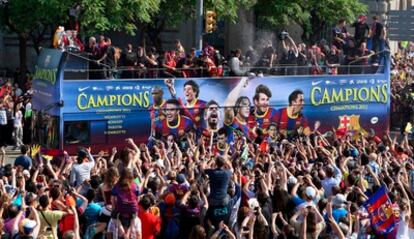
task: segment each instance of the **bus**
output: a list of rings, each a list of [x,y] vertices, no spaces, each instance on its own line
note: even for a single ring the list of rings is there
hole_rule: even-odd
[[[384,53],[380,64],[370,73],[362,74],[265,76],[231,77],[211,77],[164,79],[113,79],[91,80],[88,75],[88,60],[75,54],[55,49],[43,49],[39,57],[32,83],[33,91],[33,131],[32,136],[33,142],[41,145],[46,148],[74,152],[81,146],[90,146],[97,151],[124,146],[126,138],[133,138],[135,142],[146,143],[154,134],[153,124],[155,119],[151,115],[154,102],[153,89],[161,90],[162,102],[174,97],[195,112],[197,116],[192,119],[197,127],[203,127],[202,122],[205,121],[204,109],[206,102],[213,100],[220,106],[218,117],[219,125],[223,125],[225,108],[234,106],[235,99],[241,96],[249,97],[252,109],[255,102],[253,98],[258,85],[266,86],[271,92],[269,108],[279,110],[289,106],[289,95],[297,89],[304,93],[304,105],[302,111],[311,129],[319,121],[321,133],[343,128],[355,134],[373,132],[383,132],[389,128],[390,122],[390,64],[388,55]],[[198,90],[196,97],[191,99],[184,87],[190,82],[196,83]],[[171,83],[175,91],[171,93]]]

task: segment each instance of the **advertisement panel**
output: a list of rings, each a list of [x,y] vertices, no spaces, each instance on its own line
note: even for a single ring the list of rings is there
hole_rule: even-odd
[[[296,90],[303,92],[304,100],[301,112],[308,125],[312,130],[316,121],[321,121],[320,131],[326,131],[345,127],[355,133],[372,131],[381,132],[389,128],[390,86],[389,77],[385,74],[374,74],[372,75],[312,76],[268,77],[236,78],[202,78],[192,79],[198,85],[199,91],[198,97],[199,101],[194,103],[192,113],[196,112],[197,117],[192,118],[193,123],[199,128],[204,126],[202,112],[206,102],[213,100],[219,104],[218,123],[222,127],[225,117],[225,106],[232,107],[240,96],[246,96],[251,101],[251,112],[254,112],[254,98],[255,92],[259,85],[264,85],[270,90],[271,94],[268,105],[276,112],[281,112],[281,109],[288,107],[290,94]],[[96,137],[88,141],[112,143],[130,136],[138,142],[145,142],[151,134],[151,113],[150,109],[154,103],[154,99],[151,93],[154,88],[161,89],[163,93],[162,98],[166,100],[172,97],[164,79],[136,80],[73,81],[63,81],[63,94],[64,106],[62,110],[64,121],[83,121],[88,120],[96,122],[84,127],[89,127],[90,137]],[[181,100],[185,104],[191,96],[191,92],[186,91],[184,86],[190,79],[175,79],[172,83],[176,92],[176,98]]]
[[[61,65],[63,52],[56,49],[46,49],[48,48],[42,50],[38,59],[37,64],[35,68],[35,73],[33,77],[32,85],[34,94],[33,101],[33,107],[35,110],[44,111],[50,115],[57,116],[59,115],[59,109],[57,106],[60,100],[60,88],[61,79],[60,81]]]

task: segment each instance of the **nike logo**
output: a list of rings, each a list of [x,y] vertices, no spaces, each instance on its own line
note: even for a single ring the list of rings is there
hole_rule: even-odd
[[[79,92],[81,92],[91,87],[89,86],[87,87],[80,88],[82,87],[80,87],[78,88]]]
[[[323,81],[321,80],[319,81],[312,81],[312,86],[314,86],[319,84]]]

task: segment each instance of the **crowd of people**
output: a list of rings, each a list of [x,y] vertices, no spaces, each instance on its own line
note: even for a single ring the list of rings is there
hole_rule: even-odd
[[[1,151],[5,151],[5,146],[10,145],[14,146],[16,149],[25,144],[30,143],[31,134],[30,130],[31,128],[32,110],[30,85],[25,85],[21,88],[18,83],[12,83],[11,80],[3,83],[0,87],[0,147]]]
[[[224,57],[220,51],[207,44],[199,52],[196,48],[185,49],[180,40],[176,40],[174,49],[165,51],[154,47],[147,49],[143,47],[134,48],[131,43],[124,49],[114,46],[110,38],[100,34],[98,39],[91,36],[85,46],[73,31],[69,31],[61,41],[56,40],[56,47],[66,48],[75,52],[86,52],[89,62],[90,73],[89,78],[94,79],[119,78],[146,78],[169,77],[210,77],[256,75],[286,75],[351,74],[372,73],[376,71],[380,62],[381,53],[385,48],[386,30],[376,15],[369,24],[366,16],[361,15],[356,22],[350,25],[355,29],[353,35],[348,32],[345,20],[340,19],[337,24],[332,30],[331,41],[323,40],[306,45],[305,43],[297,43],[290,37],[288,32],[280,32],[276,44],[271,41],[262,42],[256,48],[250,47],[244,52],[240,49],[233,49],[228,57]]]
[[[413,111],[414,95],[412,94],[414,90],[413,80],[414,76],[414,47],[413,43],[401,42],[399,46],[398,52],[394,55],[392,59],[391,78],[391,85],[392,99],[391,114],[393,126],[395,128],[399,128],[404,131],[404,124],[412,119],[413,115]]]
[[[389,132],[365,133],[335,132],[328,134],[319,131],[322,121],[310,126],[302,117],[303,93],[295,90],[289,97],[289,107],[282,109],[283,116],[302,126],[290,129],[287,123],[272,119],[282,116],[264,106],[255,110],[271,114],[272,123],[258,119],[256,123],[264,130],[252,132],[238,122],[250,114],[250,99],[241,97],[235,103],[237,110],[227,109],[225,113],[226,125],[236,130],[216,128],[218,103],[206,102],[207,126],[205,131],[166,133],[162,130],[163,125],[154,120],[152,124],[153,134],[149,144],[138,144],[131,138],[125,139],[125,146],[92,156],[93,148],[80,148],[76,155],[70,155],[66,152],[54,157],[48,155],[38,146],[26,146],[24,136],[30,133],[30,119],[31,115],[30,90],[26,92],[16,85],[7,82],[0,90],[1,179],[0,184],[0,233],[3,238],[133,238],[141,239],[164,238],[172,239],[237,238],[249,239],[258,238],[333,238],[346,239],[369,238],[414,238],[414,216],[412,212],[414,197],[414,177],[413,146],[409,141],[410,131],[403,127],[412,118],[398,119],[403,128],[400,140],[391,136]],[[345,22],[341,20],[333,30],[334,38],[332,45],[299,46],[285,33],[280,35],[286,57],[278,57],[270,43],[260,58],[250,48],[243,58],[240,50],[235,50],[228,62],[230,75],[269,74],[268,70],[274,68],[281,74],[340,74],[339,64],[350,64],[355,61],[374,62],[378,60],[366,50],[366,36],[371,38],[371,49],[379,53],[385,32],[376,18],[371,28],[365,23],[366,19],[362,16],[355,25],[358,30],[352,38],[344,28]],[[147,53],[140,47],[137,53],[130,44],[122,53],[112,47],[110,40],[102,37],[98,44],[92,37],[85,49],[94,60],[96,69],[105,65],[130,67],[135,70],[121,73],[126,78],[163,76],[173,98],[175,91],[171,78],[199,76],[201,70],[192,66],[196,51],[192,48],[188,54],[177,40],[176,50],[161,55],[161,60],[154,49]],[[403,43],[393,62],[392,74],[393,112],[401,111],[400,107],[410,107],[414,45]],[[153,120],[163,114],[167,123],[177,118],[180,99],[173,99],[163,102],[159,89],[153,89],[154,107],[151,111]],[[225,74],[225,61],[218,51],[208,46],[198,59],[210,69],[201,73],[210,76]],[[385,190],[390,202],[388,207],[385,199],[376,205],[382,210],[375,222],[372,218],[373,213],[366,204],[380,190]],[[5,144],[18,146],[22,154],[11,164],[5,164]],[[253,101],[268,101],[271,96],[263,85],[256,89]],[[273,67],[285,63],[300,66],[299,57],[313,67],[301,73],[301,68]],[[111,67],[104,71],[95,71],[103,78],[111,78],[118,74]],[[195,85],[188,83],[188,95],[196,94]],[[153,64],[154,69],[161,65],[164,70],[151,72],[148,64]],[[330,72],[318,72],[321,61]],[[194,112],[186,112],[190,118],[199,124]],[[365,72],[363,68],[351,68],[352,73]],[[242,63],[249,66],[247,71],[240,67]],[[181,58],[182,63],[167,63]],[[165,108],[157,108],[155,104],[165,104]]]
[[[413,148],[408,140],[408,132],[404,133],[401,143],[386,132],[382,137],[373,133],[361,134],[357,137],[338,134],[327,135],[319,132],[320,123],[315,123],[310,132],[298,132],[297,138],[287,138],[284,133],[277,131],[274,124],[269,124],[265,144],[257,144],[240,135],[234,135],[233,141],[229,143],[227,131],[221,129],[217,131],[212,149],[206,149],[203,138],[197,142],[194,134],[187,135],[188,148],[184,152],[179,144],[170,138],[158,141],[151,148],[144,144],[137,145],[131,138],[126,139],[124,149],[113,148],[107,156],[102,152],[92,157],[90,148],[81,148],[75,157],[66,154],[54,158],[43,154],[39,146],[20,146],[21,154],[12,165],[2,165],[0,185],[1,189],[0,230],[3,238],[237,238],[412,238],[414,234],[414,217],[411,213],[414,189]],[[394,223],[387,227],[391,232],[384,235],[370,217],[370,212],[365,209],[364,202],[382,187],[386,187],[393,207],[384,209],[384,218],[394,217]]]

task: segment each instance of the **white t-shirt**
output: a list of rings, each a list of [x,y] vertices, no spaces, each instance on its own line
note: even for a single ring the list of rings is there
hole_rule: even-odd
[[[14,127],[22,127],[22,123],[23,115],[21,111],[20,110],[15,113],[14,123]]]
[[[396,239],[403,239],[414,238],[414,229],[410,228],[409,227],[407,223],[406,223],[403,219],[399,224],[397,231]]]
[[[142,228],[140,219],[137,217],[135,217],[131,223],[131,224],[129,228],[130,231],[128,239],[137,239],[136,235],[139,234],[143,235],[142,234]],[[106,230],[110,233],[112,233],[113,237],[111,238],[119,238],[119,236],[124,235],[125,232],[126,234],[126,230],[119,222],[119,228],[116,228],[116,220],[112,219],[111,219],[108,225],[108,230]]]

